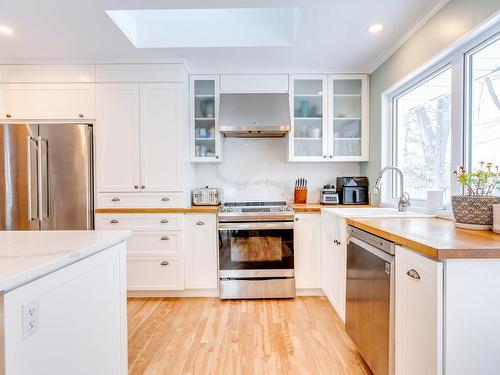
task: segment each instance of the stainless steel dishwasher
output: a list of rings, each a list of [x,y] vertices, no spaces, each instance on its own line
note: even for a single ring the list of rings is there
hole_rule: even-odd
[[[391,242],[351,226],[348,226],[349,236],[347,251],[346,310],[346,328],[347,332],[358,348],[364,359],[375,375],[392,375],[394,371],[394,325],[393,321],[394,313],[394,284],[393,269],[395,244]]]

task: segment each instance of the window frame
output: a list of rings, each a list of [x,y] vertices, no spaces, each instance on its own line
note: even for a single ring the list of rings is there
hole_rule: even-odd
[[[397,119],[397,99],[422,84],[431,79],[451,66],[451,164],[452,168],[459,165],[469,167],[468,163],[470,154],[470,102],[469,91],[470,57],[474,53],[492,43],[500,36],[500,15],[499,15],[459,40],[437,56],[391,87],[382,94],[382,122],[381,167],[388,165],[396,165]],[[383,205],[396,206],[399,199],[396,193],[399,182],[394,172],[383,175],[383,186],[390,187],[383,190],[380,198]],[[419,210],[430,211],[426,206],[427,200],[410,198],[413,209]],[[463,193],[461,186],[452,178],[450,170],[450,195],[459,195]],[[451,202],[446,202],[445,210],[437,212],[446,215],[451,212]]]

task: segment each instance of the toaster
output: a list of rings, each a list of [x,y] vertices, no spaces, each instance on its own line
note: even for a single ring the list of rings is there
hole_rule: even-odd
[[[322,204],[329,205],[338,205],[339,203],[339,197],[334,186],[327,184],[329,185],[325,185],[321,191],[320,199],[320,203]]]
[[[192,199],[193,205],[200,206],[216,206],[220,204],[221,200],[221,189],[217,188],[211,188],[207,187],[194,189],[192,192]]]

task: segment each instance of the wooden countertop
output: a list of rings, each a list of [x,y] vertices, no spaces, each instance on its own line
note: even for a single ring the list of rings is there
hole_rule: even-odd
[[[348,224],[417,251],[437,259],[459,259],[482,258],[500,258],[500,235],[490,231],[478,231],[455,228],[452,221],[436,218],[357,218],[347,220]]]
[[[368,205],[326,205],[318,203],[309,203],[305,204],[293,204],[293,206],[295,210],[295,212],[300,213],[315,212],[319,212],[323,208],[350,208],[371,207]]]
[[[99,208],[95,209],[95,213],[217,213],[219,209],[219,206],[190,206],[192,207],[176,208]]]

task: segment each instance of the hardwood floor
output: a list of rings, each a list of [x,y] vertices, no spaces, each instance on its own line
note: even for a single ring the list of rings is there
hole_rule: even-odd
[[[152,374],[170,375],[199,374],[257,375],[266,374],[349,375],[371,373],[345,332],[342,322],[324,297],[299,297],[293,300],[270,300],[224,301],[214,298],[131,298],[128,303],[129,375]]]

